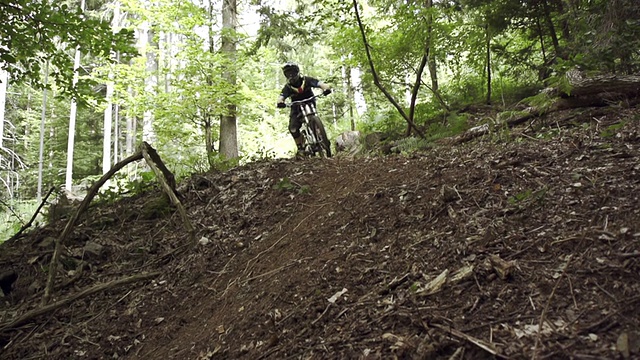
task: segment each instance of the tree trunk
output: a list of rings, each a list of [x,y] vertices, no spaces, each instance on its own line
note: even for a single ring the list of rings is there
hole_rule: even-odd
[[[405,120],[408,125],[408,130],[410,129],[415,130],[418,135],[422,138],[425,138],[424,134],[415,124],[412,117],[413,114],[407,115],[406,113],[398,103],[391,93],[386,89],[380,80],[371,55],[370,48],[360,16],[357,0],[353,0],[353,6],[359,28],[362,38],[370,69],[373,77],[374,83]],[[414,87],[416,94],[421,82],[421,74],[426,64],[426,59],[428,55],[428,51],[425,51],[420,68],[419,69],[417,77],[417,81]],[[413,111],[413,107],[409,110]]]
[[[236,56],[236,46],[235,41],[236,37],[237,9],[237,5],[236,0],[222,0],[222,7],[223,28],[222,33],[222,52],[226,57],[227,63],[223,75],[224,79],[228,82],[231,91],[235,93],[236,79],[236,73],[234,67]],[[226,108],[226,112],[221,116],[220,125],[220,144],[219,146],[221,154],[227,159],[234,159],[238,157],[236,106],[228,99],[224,99],[227,103]]]
[[[439,92],[439,88],[437,72],[437,66],[435,54],[435,51],[433,51],[433,45],[435,42],[433,38],[433,27],[434,19],[432,13],[429,13],[427,20],[428,24],[427,35],[429,39],[430,43],[431,50],[428,57],[428,66],[430,74],[431,80],[431,88],[432,92],[437,93]],[[433,0],[425,0],[425,6],[429,9],[433,8]]]
[[[113,71],[109,69],[108,79],[106,85],[106,101],[107,103],[104,111],[103,128],[103,148],[102,171],[103,174],[109,170],[111,166],[111,149],[113,117],[113,109],[112,98],[114,90],[113,75]],[[111,26],[113,32],[116,33],[119,28],[120,11],[119,2],[116,1]],[[114,57],[117,55],[113,54],[111,55]]]
[[[6,95],[7,91],[8,73],[5,69],[0,69],[0,170],[2,170],[3,156],[4,151],[2,151],[4,148],[3,140],[4,138],[4,129],[5,111]]]
[[[38,175],[37,192],[37,202],[41,201],[42,197],[43,174],[44,152],[44,140],[45,124],[46,114],[47,92],[49,69],[49,62],[47,61],[45,65],[44,84],[42,106],[41,119],[40,126],[39,149]],[[2,131],[0,131],[0,139],[2,136]],[[0,144],[1,146],[1,139]]]
[[[65,182],[65,189],[68,191],[72,191],[73,164],[74,148],[77,105],[75,98],[73,98],[71,102],[68,138],[67,151],[67,160]],[[78,46],[75,52],[73,86],[75,87],[78,81],[78,69],[80,65],[80,60],[81,54]],[[81,0],[81,11],[84,12],[85,0]]]
[[[109,170],[111,166],[111,138],[113,110],[111,100],[113,92],[113,83],[108,82],[106,95],[107,101],[106,107],[104,111],[103,124],[103,148],[102,171],[103,174]]]
[[[158,45],[154,40],[154,32],[150,24],[144,23],[141,28],[140,41],[140,52],[146,55],[146,72],[147,76],[145,80],[145,94],[150,97],[155,94],[158,82],[158,64],[157,55]],[[142,140],[152,144],[156,137],[153,127],[153,118],[154,116],[152,110],[149,109],[144,112],[142,129],[143,133]]]
[[[542,0],[543,14],[544,21],[547,26],[552,42],[555,52],[556,57],[564,58],[562,52],[557,35],[557,33],[553,21],[551,17],[551,11],[547,0]]]
[[[350,130],[354,131],[356,126],[355,121],[355,115],[354,106],[355,102],[354,93],[354,87],[350,76],[351,72],[351,66],[347,64],[344,68],[343,82],[345,86],[347,92],[348,106],[348,110],[350,122]]]
[[[4,147],[3,146],[4,131],[5,109],[7,90],[8,77],[8,73],[5,69],[0,69],[0,148]]]
[[[486,34],[486,60],[487,82],[487,89],[486,104],[489,105],[491,104],[491,98],[492,94],[491,81],[492,76],[491,69],[491,50],[490,48],[491,38],[489,25],[488,24],[485,26]]]

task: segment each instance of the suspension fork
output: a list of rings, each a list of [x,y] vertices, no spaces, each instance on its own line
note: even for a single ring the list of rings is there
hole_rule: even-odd
[[[316,136],[312,128],[309,117],[315,113],[313,104],[308,104],[304,103],[300,108],[301,112],[301,117],[303,118],[304,126],[307,132],[308,133],[304,135],[309,138],[304,140],[310,145],[317,143]]]

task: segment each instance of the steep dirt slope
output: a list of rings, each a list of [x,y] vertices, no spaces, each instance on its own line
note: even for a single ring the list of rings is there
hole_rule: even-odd
[[[330,359],[339,358],[482,359],[501,358],[524,359],[563,358],[590,359],[640,358],[640,208],[640,118],[638,109],[612,109],[547,119],[550,128],[538,134],[526,128],[510,135],[508,143],[494,137],[456,147],[442,145],[416,155],[254,163],[227,172],[196,175],[180,187],[189,217],[198,230],[199,245],[191,247],[177,211],[163,211],[158,190],[108,206],[93,207],[69,241],[63,262],[64,268],[54,300],[59,302],[89,287],[134,275],[160,272],[149,279],[109,288],[14,326],[1,328],[0,357],[4,359],[104,359]],[[3,299],[0,316],[5,325],[38,306],[53,242],[64,225],[64,220],[0,247],[0,267],[15,269],[19,276],[12,294]],[[105,246],[99,257],[86,250],[87,243]]]

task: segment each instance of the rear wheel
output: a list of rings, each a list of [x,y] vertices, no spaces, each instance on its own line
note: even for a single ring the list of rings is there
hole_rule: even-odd
[[[326,133],[324,126],[320,119],[316,116],[312,116],[309,120],[311,131],[313,131],[320,145],[320,149],[314,149],[314,152],[318,151],[320,156],[329,158],[331,155],[331,145]]]

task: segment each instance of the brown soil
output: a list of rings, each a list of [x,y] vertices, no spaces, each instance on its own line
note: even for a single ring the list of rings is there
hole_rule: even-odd
[[[64,219],[0,246],[0,270],[13,268],[19,275],[13,292],[0,300],[0,357],[4,359],[373,359],[403,358],[408,359],[595,359],[640,358],[640,109],[607,108],[558,113],[535,130],[536,124],[454,147],[446,143],[414,155],[257,162],[224,172],[194,176],[179,187],[183,203],[202,243],[192,247],[178,211],[165,211],[160,189],[108,205],[93,206],[67,240],[52,304],[94,286],[140,274],[161,272],[152,278],[107,288],[7,328],[7,324],[39,307],[54,242],[65,225]],[[105,246],[101,256],[82,249],[87,243]]]

